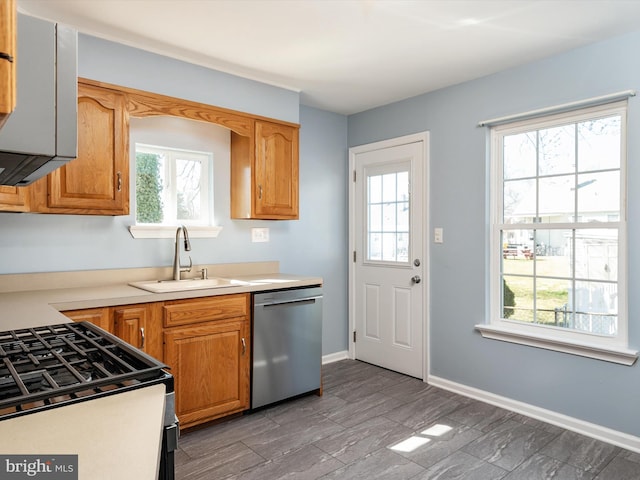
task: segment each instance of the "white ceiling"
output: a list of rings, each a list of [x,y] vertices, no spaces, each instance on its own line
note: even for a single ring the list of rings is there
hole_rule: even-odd
[[[300,91],[302,103],[342,114],[350,114],[483,76],[517,65],[640,28],[640,0],[416,0],[412,1],[394,0],[18,0],[19,11],[78,27],[79,31],[252,79]]]

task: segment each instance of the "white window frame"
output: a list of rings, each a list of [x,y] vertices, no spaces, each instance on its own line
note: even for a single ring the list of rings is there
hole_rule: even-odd
[[[190,236],[194,238],[208,238],[217,237],[222,228],[213,225],[214,220],[213,215],[214,210],[213,201],[213,154],[209,152],[202,152],[140,143],[136,143],[134,147],[134,163],[136,153],[140,152],[164,155],[167,160],[165,167],[165,177],[175,180],[169,183],[168,194],[163,197],[163,201],[168,202],[169,210],[175,214],[161,223],[154,224],[150,223],[136,223],[128,228],[133,238],[172,238],[175,234],[176,228],[181,225],[186,225],[189,229]],[[177,158],[184,160],[191,160],[200,162],[201,166],[200,189],[200,207],[202,214],[199,220],[178,220],[176,201],[177,197],[175,181],[176,167]],[[137,203],[134,218],[137,218]]]
[[[626,132],[627,101],[623,101],[593,107],[576,109],[523,120],[503,123],[492,127],[490,132],[491,164],[490,266],[489,270],[490,278],[489,321],[485,324],[475,325],[483,337],[558,351],[629,365],[636,361],[638,352],[628,348],[627,274],[626,211]],[[619,233],[618,242],[618,332],[616,336],[606,336],[558,327],[529,323],[503,318],[502,307],[502,297],[501,264],[503,256],[502,249],[503,182],[502,141],[505,135],[527,132],[609,115],[621,115],[620,221],[597,224],[599,228],[617,228]],[[563,224],[518,224],[519,229],[544,228],[551,225],[555,228],[589,228],[591,224],[575,222]]]

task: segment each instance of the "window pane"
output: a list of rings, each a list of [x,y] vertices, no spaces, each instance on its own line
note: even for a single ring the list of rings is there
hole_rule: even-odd
[[[369,176],[368,179],[368,199],[369,203],[380,203],[382,200],[382,180],[381,176]]]
[[[397,172],[397,200],[409,200],[409,172],[407,171]]]
[[[575,172],[575,127],[574,124],[563,126],[540,130],[539,135],[539,175],[546,175],[572,173]]]
[[[370,204],[369,207],[369,230],[371,231],[380,232],[382,229],[382,206],[379,204]]]
[[[176,159],[177,215],[177,220],[191,220],[200,218],[201,212],[200,190],[201,172],[201,166],[200,162],[196,161]]]
[[[587,121],[578,123],[578,169],[582,172],[586,171],[607,169],[620,167],[621,125],[621,118],[619,115],[600,119]]]
[[[557,326],[567,326],[567,317],[565,312],[570,312],[571,308],[569,304],[569,290],[571,282],[566,279],[542,278],[537,278],[535,283],[536,287],[536,323]]]
[[[502,283],[503,287],[502,292],[502,299],[501,303],[502,307],[502,318],[510,318],[514,316],[515,308],[515,295],[513,291],[506,281],[506,277],[504,277]]]
[[[616,284],[597,282],[576,282],[575,299],[575,329],[592,333],[607,335],[615,335],[617,331],[618,297]]]
[[[409,232],[409,202],[399,202],[397,205],[397,227],[399,231],[404,231]]]
[[[529,275],[533,275],[533,254],[531,248],[533,236],[533,232],[529,230],[509,230],[503,232],[503,256],[502,263],[503,273],[508,274]]]
[[[504,182],[503,198],[504,210],[504,218],[503,223],[510,224],[521,223],[525,222],[530,223],[536,215],[536,184],[535,180],[520,180]]]
[[[614,171],[612,172],[604,172],[592,174],[579,175],[577,187],[578,199],[578,221],[585,222],[608,222],[612,218],[619,217],[620,205],[620,171]]]
[[[545,276],[571,278],[573,274],[571,249],[573,235],[572,230],[560,229],[536,229],[535,234],[535,253],[536,271],[538,275]]]
[[[409,255],[408,257],[409,250],[409,233],[398,233],[397,240],[397,248],[396,257],[397,255],[396,261],[401,262],[409,262]]]
[[[396,261],[397,256],[396,243],[396,233],[382,233],[382,261]]]
[[[381,234],[377,232],[370,232],[368,236],[368,260],[382,260],[382,241]]]
[[[576,267],[575,275],[577,279],[588,280],[618,281],[618,233],[616,229],[585,229],[576,231],[575,247]]]
[[[528,132],[504,137],[503,160],[503,177],[506,179],[532,177],[536,175],[536,147],[537,143],[536,136],[536,132]]]
[[[396,182],[397,180],[395,172],[394,174],[387,174],[383,175],[382,180],[382,202],[391,202],[396,200]]]
[[[526,322],[533,322],[533,310],[534,304],[533,300],[534,296],[533,282],[533,278],[527,277],[509,276],[505,275],[503,278],[503,301],[502,308],[503,314],[512,311],[512,315],[505,317],[514,320],[518,320]]]
[[[163,192],[164,158],[161,154],[136,152],[136,223],[162,223],[164,218],[163,207]]]
[[[550,217],[542,220],[550,223],[565,222],[572,221],[575,214],[575,175],[541,178],[539,180],[539,196],[538,215],[541,217]]]
[[[395,232],[397,224],[396,223],[396,203],[387,203],[383,205],[383,207],[382,230],[386,232]]]

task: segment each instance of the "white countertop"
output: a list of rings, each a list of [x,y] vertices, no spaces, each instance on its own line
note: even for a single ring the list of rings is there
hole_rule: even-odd
[[[129,285],[128,282],[167,278],[168,268],[154,269],[137,269],[9,275],[0,275],[0,331],[59,323],[70,321],[59,311],[113,306],[191,298],[292,288],[322,284],[322,278],[287,274],[277,272],[277,261],[257,264],[208,265],[209,277],[219,277],[239,280],[247,284],[216,288],[163,293],[152,293]]]

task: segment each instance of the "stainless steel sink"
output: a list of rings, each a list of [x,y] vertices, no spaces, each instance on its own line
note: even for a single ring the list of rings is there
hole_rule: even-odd
[[[221,278],[217,278],[199,279],[199,278],[179,280],[158,280],[131,282],[129,285],[154,293],[165,293],[182,291],[221,288],[246,285],[246,282]]]

